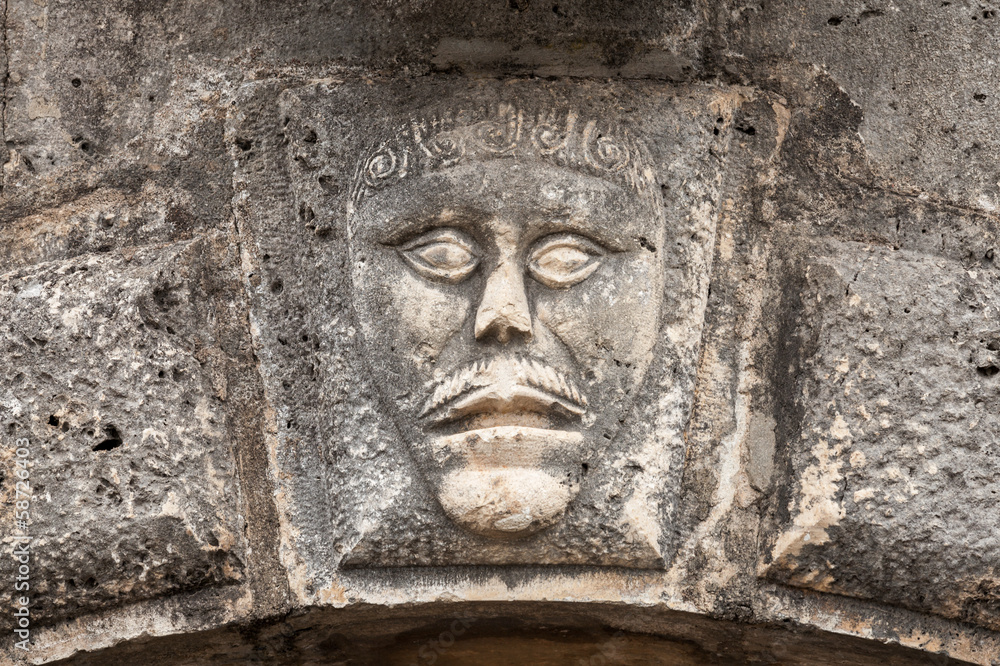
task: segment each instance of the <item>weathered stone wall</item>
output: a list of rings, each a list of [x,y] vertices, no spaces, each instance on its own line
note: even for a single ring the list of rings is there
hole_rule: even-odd
[[[553,0],[302,2],[1,0],[4,162],[0,184],[0,576],[0,663],[359,664],[565,663],[1000,664],[1000,131],[1000,5],[968,0],[761,2]],[[434,337],[449,327],[491,353],[520,345],[534,359],[547,343],[537,318],[575,355],[576,383],[562,385],[563,408],[583,413],[577,448],[540,458],[529,427],[505,458],[478,440],[446,452],[411,413],[420,369],[456,351]],[[583,246],[591,281],[546,291],[545,278],[513,276],[501,291],[512,309],[523,291],[528,323],[475,321],[456,315],[466,293],[490,291],[489,224],[470,221],[450,246],[483,252],[467,283],[437,268],[428,292],[398,258],[412,238],[367,238],[358,224],[410,224],[412,200],[447,211],[486,201],[495,213],[518,205],[539,237],[576,214],[540,214],[553,196],[570,208],[584,192],[579,216],[602,210]],[[542,522],[495,521],[498,503],[544,498],[547,478],[564,473],[565,504]],[[447,503],[474,493],[454,478],[509,483],[464,514]],[[510,361],[521,382],[560,392],[544,372]],[[425,323],[418,335],[401,324],[410,315]],[[28,597],[28,628],[16,611]]]

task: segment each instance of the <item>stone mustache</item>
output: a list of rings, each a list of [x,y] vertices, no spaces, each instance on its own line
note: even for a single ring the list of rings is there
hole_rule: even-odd
[[[426,112],[379,138],[359,163],[351,199],[349,240],[354,305],[375,380],[416,463],[447,515],[461,527],[488,538],[525,538],[557,523],[614,437],[649,366],[659,324],[665,273],[661,256],[647,248],[662,244],[665,225],[645,147],[626,128],[570,110],[536,109],[511,104],[456,112]]]
[[[438,424],[468,415],[487,411],[508,412],[517,408],[544,413],[558,409],[570,415],[581,416],[586,412],[587,401],[577,388],[573,381],[558,370],[537,360],[518,358],[500,358],[474,363],[440,382],[425,406],[421,416],[431,416]]]

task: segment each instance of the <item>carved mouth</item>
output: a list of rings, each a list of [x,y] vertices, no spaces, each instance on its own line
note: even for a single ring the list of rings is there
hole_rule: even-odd
[[[564,398],[530,387],[516,385],[514,386],[487,386],[471,392],[439,408],[427,416],[433,425],[441,425],[478,416],[479,426],[488,425],[482,420],[488,418],[491,425],[529,425],[532,421],[539,422],[538,416],[565,419],[582,417],[586,409]]]
[[[432,425],[438,426],[460,422],[463,430],[499,426],[528,426],[546,428],[557,422],[578,419],[587,412],[587,400],[571,379],[558,370],[535,359],[517,358],[498,358],[468,366],[436,385],[421,414]]]

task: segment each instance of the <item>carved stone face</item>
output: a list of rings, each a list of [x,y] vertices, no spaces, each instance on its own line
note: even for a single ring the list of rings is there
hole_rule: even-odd
[[[620,183],[540,160],[503,158],[478,160],[408,177],[358,203],[352,218],[351,252],[354,304],[377,385],[416,461],[450,519],[473,532],[497,539],[527,536],[557,522],[624,418],[648,368],[659,326],[664,274],[661,258],[664,230],[659,208]]]

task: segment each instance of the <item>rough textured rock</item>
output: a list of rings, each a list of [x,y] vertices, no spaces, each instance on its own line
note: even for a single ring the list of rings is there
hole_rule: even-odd
[[[180,2],[1,0],[4,160],[0,188],[0,575],[6,582],[0,662],[85,664],[576,663],[1000,664],[997,419],[1000,374],[998,166],[999,6],[964,0],[907,3],[646,1]],[[28,591],[14,589],[23,537],[32,536]],[[30,643],[18,645],[18,597],[30,595]]]
[[[784,452],[795,483],[779,494],[778,514],[789,515],[766,556],[769,577],[807,588],[878,599],[995,628],[998,618],[996,530],[990,506],[998,495],[996,390],[997,358],[997,269],[974,251],[962,263],[932,254],[840,243],[822,246],[804,262],[806,290],[800,295],[802,330],[790,342],[800,350],[801,365],[789,371],[800,375],[801,439]]]
[[[0,292],[5,313],[2,414],[7,434],[28,439],[33,465],[30,481],[33,525],[37,527],[32,566],[35,618],[72,617],[90,610],[172,592],[240,581],[244,574],[245,546],[238,487],[224,408],[228,387],[221,317],[232,316],[224,310],[235,286],[216,283],[213,250],[230,253],[217,238],[130,250],[115,256],[99,254],[39,264],[6,274]],[[5,501],[15,505],[15,474],[5,475]],[[17,562],[3,558],[4,575],[13,580]],[[6,534],[14,532],[14,510],[4,513]],[[12,467],[14,449],[8,447],[4,456]]]
[[[916,195],[921,194],[995,213],[998,207],[997,136],[988,127],[1000,111],[1000,97],[996,95],[997,72],[992,65],[1000,48],[999,12],[995,3],[944,1],[936,3],[842,2],[811,2],[808,6],[789,3],[730,3],[732,33],[727,40],[734,69],[745,71],[776,60],[791,60],[820,66],[843,87],[865,113],[858,132],[865,142],[867,155],[886,187]]]

